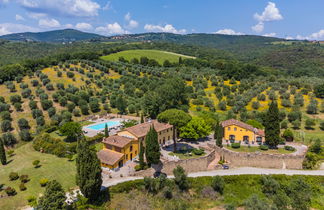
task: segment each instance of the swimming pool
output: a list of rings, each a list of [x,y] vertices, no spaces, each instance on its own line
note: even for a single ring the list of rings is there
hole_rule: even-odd
[[[113,127],[120,125],[120,122],[118,121],[108,121],[103,123],[87,126],[86,128],[94,130],[104,130],[105,128],[106,123],[108,127],[108,128]]]

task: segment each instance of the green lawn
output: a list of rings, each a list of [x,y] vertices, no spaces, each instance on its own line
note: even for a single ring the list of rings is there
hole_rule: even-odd
[[[69,190],[70,188],[75,187],[75,173],[76,175],[75,163],[74,161],[70,162],[64,158],[59,158],[53,155],[41,153],[34,150],[31,143],[28,143],[15,150],[15,155],[11,158],[8,159],[13,161],[5,166],[0,165],[0,184],[4,184],[11,187],[15,188],[17,192],[17,195],[10,197],[0,198],[0,210],[15,209],[27,205],[26,197],[32,195],[37,197],[44,192],[44,188],[40,187],[39,180],[42,178],[47,178],[51,180],[55,179],[61,183],[65,190]],[[9,181],[8,176],[10,172],[16,172],[20,175],[25,174],[29,176],[30,180],[25,186],[27,187],[27,190],[22,192],[19,189],[20,180],[13,181]],[[41,167],[36,169],[33,167],[32,162],[35,160],[41,160]],[[0,194],[5,194],[4,190]]]
[[[229,146],[224,147],[226,148],[233,151],[240,152],[249,152],[253,153],[254,152],[258,152],[256,151],[261,152],[267,154],[287,154],[292,153],[292,151],[288,151],[283,148],[280,148],[276,150],[270,149],[266,151],[259,149],[259,147],[257,146],[252,146],[250,147],[246,146],[242,146],[242,144],[240,148],[233,148]]]
[[[175,152],[177,153],[171,152],[170,151],[169,155],[174,156],[174,155],[180,158],[181,159],[188,159],[200,157],[205,155],[206,154],[205,152],[201,155],[195,155],[194,153],[190,153],[190,156],[189,153]]]
[[[183,55],[170,52],[155,50],[125,50],[127,51],[123,51],[116,53],[111,54],[106,56],[102,56],[101,59],[114,61],[118,61],[119,57],[123,57],[127,60],[129,61],[134,58],[140,59],[140,57],[147,57],[150,59],[154,59],[157,61],[162,65],[165,60],[169,60],[171,62],[178,62],[179,57],[188,58],[193,58],[195,57]]]

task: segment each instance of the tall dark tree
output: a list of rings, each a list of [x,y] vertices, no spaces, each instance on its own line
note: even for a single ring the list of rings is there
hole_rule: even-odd
[[[276,148],[279,143],[280,137],[280,122],[279,111],[278,106],[276,101],[272,101],[267,112],[265,122],[265,140],[266,144],[270,146],[272,148]]]
[[[140,123],[144,123],[144,117],[142,112],[141,115]]]
[[[145,152],[147,163],[150,165],[159,163],[160,159],[160,149],[158,141],[158,135],[156,131],[153,126],[152,126],[147,134],[145,138]]]
[[[214,139],[216,140],[216,144],[218,147],[222,147],[223,130],[223,128],[221,124],[219,122],[218,120],[215,126]]]
[[[139,156],[139,164],[142,170],[145,165],[144,158],[145,149],[143,145],[143,143],[144,142],[140,141],[140,145]]]
[[[99,160],[94,149],[95,148],[90,147],[87,141],[83,138],[78,139],[76,164],[77,168],[76,182],[79,187],[82,193],[91,202],[95,201],[98,197],[100,195],[100,191],[102,183],[102,179],[101,174],[102,171]]]
[[[4,147],[4,144],[2,139],[0,139],[0,160],[2,165],[6,165],[7,162],[6,155]]]
[[[109,125],[105,124],[105,130],[104,131],[106,139],[108,136],[109,138],[109,131],[108,126]]]
[[[55,210],[64,209],[65,199],[66,201],[65,193],[60,183],[59,183],[55,180],[48,182],[46,189],[45,190],[44,196],[41,197],[39,201],[38,207],[37,209]]]
[[[176,137],[177,139],[176,133],[177,129],[179,129],[184,126],[191,120],[191,116],[183,111],[181,110],[173,109],[169,109],[159,114],[157,118],[159,122],[168,123],[172,125],[173,125],[173,135],[174,147],[174,151],[176,151]]]

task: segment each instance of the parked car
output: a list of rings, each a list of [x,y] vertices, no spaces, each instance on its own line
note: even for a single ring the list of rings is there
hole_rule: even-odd
[[[167,177],[167,174],[159,171],[156,171],[153,175],[154,178],[157,178],[161,176],[161,175]]]
[[[224,170],[229,169],[229,166],[227,165],[222,165],[222,166]]]

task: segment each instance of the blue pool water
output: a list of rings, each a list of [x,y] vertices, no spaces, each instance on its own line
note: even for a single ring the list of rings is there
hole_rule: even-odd
[[[108,121],[110,122],[106,122],[90,126],[87,127],[87,128],[95,130],[104,130],[105,128],[106,123],[108,127],[108,128],[113,127],[121,124],[120,123],[119,121]]]

